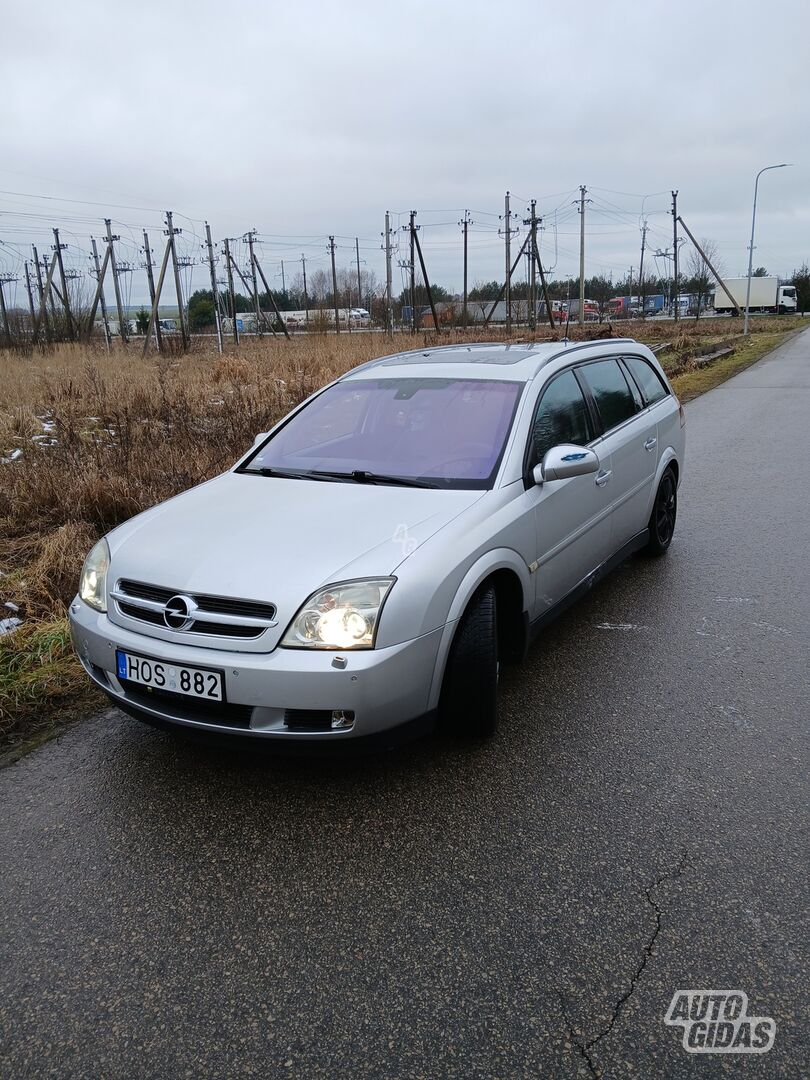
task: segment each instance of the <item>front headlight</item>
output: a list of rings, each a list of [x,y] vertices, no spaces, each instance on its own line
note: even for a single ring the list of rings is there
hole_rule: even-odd
[[[282,647],[332,649],[373,649],[380,612],[394,579],[384,578],[342,583],[322,589],[311,596],[300,609],[287,630],[281,642]]]
[[[101,538],[92,549],[85,560],[80,579],[79,594],[82,600],[99,612],[106,612],[106,580],[110,559],[110,553],[106,539]]]

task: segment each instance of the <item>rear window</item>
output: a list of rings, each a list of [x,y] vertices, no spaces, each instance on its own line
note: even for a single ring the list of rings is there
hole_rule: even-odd
[[[637,413],[636,404],[626,379],[616,359],[610,359],[586,364],[579,369],[590,389],[598,409],[605,431],[609,431]]]
[[[648,362],[640,357],[625,357],[625,362],[630,372],[640,389],[647,404],[652,404],[668,396],[669,392],[662,382],[659,376]]]

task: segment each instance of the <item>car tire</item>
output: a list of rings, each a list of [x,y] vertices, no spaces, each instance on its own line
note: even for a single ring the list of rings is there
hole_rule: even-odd
[[[673,469],[667,469],[663,475],[658,488],[648,527],[649,539],[645,550],[650,556],[661,556],[667,552],[672,540],[677,514],[677,482]]]
[[[491,736],[497,728],[497,693],[499,670],[497,632],[497,600],[494,585],[484,585],[472,598],[461,620],[452,643],[443,682],[439,708],[439,726],[441,731],[467,737],[480,738]]]

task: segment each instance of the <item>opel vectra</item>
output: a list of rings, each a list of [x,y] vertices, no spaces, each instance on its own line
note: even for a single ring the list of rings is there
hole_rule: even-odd
[[[533,635],[608,570],[639,549],[661,556],[672,540],[684,454],[684,413],[652,351],[630,339],[609,342],[454,346],[401,353],[359,366],[319,391],[261,436],[232,470],[126,521],[97,543],[87,558],[70,612],[74,645],[89,676],[125,711],[155,725],[227,735],[236,740],[341,741],[389,737],[394,728],[440,724],[466,735],[485,736],[496,728],[499,663],[521,660]]]

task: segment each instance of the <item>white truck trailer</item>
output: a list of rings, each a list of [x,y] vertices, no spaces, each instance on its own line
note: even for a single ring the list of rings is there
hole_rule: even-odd
[[[777,277],[751,277],[749,307],[752,312],[781,314],[788,313],[795,313],[797,309],[796,288],[791,285],[780,285]],[[741,310],[745,309],[748,277],[722,279],[724,283]],[[714,299],[714,310],[719,313],[733,312],[733,306],[722,287],[717,283]]]

